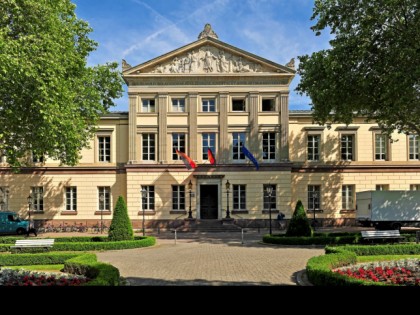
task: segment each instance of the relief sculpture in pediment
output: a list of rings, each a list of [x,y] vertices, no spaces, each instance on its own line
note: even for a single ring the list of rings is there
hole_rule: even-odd
[[[160,64],[154,68],[151,72],[156,73],[172,74],[179,73],[234,73],[257,72],[262,72],[264,70],[260,64],[246,60],[240,56],[236,56],[225,52],[214,47],[208,46],[200,48],[199,50],[192,50],[184,55],[174,57],[170,63]]]

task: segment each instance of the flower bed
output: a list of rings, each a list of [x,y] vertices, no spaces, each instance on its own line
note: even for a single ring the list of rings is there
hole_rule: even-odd
[[[18,270],[6,268],[2,268],[0,271],[0,286],[76,286],[81,285],[87,282],[88,280],[85,276],[61,273],[56,273],[38,272],[23,270],[22,269]]]
[[[352,278],[366,281],[383,282],[388,284],[410,286],[420,286],[420,259],[403,259],[405,260],[382,262],[377,262],[365,264],[361,264],[350,267],[344,267],[333,270],[335,273]]]

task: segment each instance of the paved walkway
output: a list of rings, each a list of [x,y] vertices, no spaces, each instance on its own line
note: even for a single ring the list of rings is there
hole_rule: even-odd
[[[98,258],[102,261],[111,263],[119,269],[122,276],[126,278],[131,285],[287,285],[296,285],[296,274],[305,268],[307,260],[311,257],[324,254],[323,247],[310,246],[306,247],[278,246],[264,245],[259,243],[263,235],[255,232],[244,233],[244,245],[241,241],[241,233],[210,233],[206,234],[178,233],[178,238],[176,244],[172,233],[163,233],[156,235],[158,244],[154,247],[137,249],[110,251],[97,253]]]

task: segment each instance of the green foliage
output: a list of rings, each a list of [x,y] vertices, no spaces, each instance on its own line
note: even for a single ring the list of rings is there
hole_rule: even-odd
[[[41,254],[0,254],[0,266],[10,266],[31,265],[38,265],[59,264],[63,264],[66,260],[80,255],[79,253],[45,253]]]
[[[125,241],[121,241],[111,242],[113,241],[105,242],[83,242],[55,243],[53,247],[53,251],[82,251],[105,250],[112,250],[125,249],[146,247],[155,245],[155,237],[146,237],[140,240]]]
[[[288,245],[315,245],[338,244],[353,244],[358,243],[360,237],[356,235],[354,236],[328,236],[306,237],[298,237],[296,236],[290,237],[282,235],[263,235],[263,242],[266,243]]]
[[[358,256],[384,255],[403,255],[407,254],[412,255],[416,255],[420,254],[420,244],[403,244],[399,245],[395,244],[396,245],[348,245],[336,247],[332,247],[328,246],[325,249],[326,254],[346,251],[354,252]]]
[[[114,210],[112,221],[109,230],[108,236],[110,241],[118,241],[133,240],[134,235],[131,221],[129,217],[127,207],[124,198],[120,195]]]
[[[311,227],[302,203],[299,199],[296,205],[295,210],[289,224],[286,232],[286,236],[312,236],[312,229]]]
[[[81,149],[88,146],[93,135],[100,115],[106,113],[113,104],[113,99],[120,97],[123,91],[121,74],[117,69],[117,63],[109,63],[92,67],[87,67],[87,58],[97,45],[88,35],[92,30],[85,21],[77,18],[75,14],[75,5],[69,0],[52,1],[48,0],[1,0],[0,5],[0,150],[6,155],[10,164],[16,167],[27,164],[26,155],[31,151],[37,156],[47,156],[68,165],[76,165],[80,157]]]
[[[320,124],[340,122],[350,124],[356,116],[363,116],[378,123],[388,135],[396,129],[400,132],[420,134],[420,31],[419,0],[393,1],[384,0],[374,1],[316,0],[312,19],[317,21],[312,28],[318,36],[323,30],[331,31],[334,37],[330,42],[331,48],[299,57],[300,62],[298,70],[301,80],[296,90],[302,94],[308,95],[312,101],[315,121]]]

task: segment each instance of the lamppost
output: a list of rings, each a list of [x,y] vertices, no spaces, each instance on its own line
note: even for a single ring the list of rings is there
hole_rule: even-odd
[[[105,199],[103,194],[102,193],[99,197],[100,204],[101,222],[101,235],[103,232],[103,212],[105,208],[104,201]],[[102,204],[102,208],[101,206]]]
[[[226,185],[225,183],[227,198],[227,206],[226,215],[226,219],[229,219],[230,218],[229,203],[229,198],[230,184],[228,180],[227,179]]]
[[[316,224],[316,208],[318,196],[317,192],[313,192],[313,221],[312,225],[315,232]]]
[[[193,218],[192,215],[192,210],[191,206],[192,202],[192,185],[193,185],[191,181],[191,179],[188,184],[189,196],[189,204],[188,219],[192,219]]]
[[[33,203],[33,198],[31,194],[27,197],[28,207],[29,222],[28,229],[28,237],[29,235],[30,228],[31,222],[31,207]]]
[[[273,190],[273,187],[270,185],[269,184],[266,188],[266,190],[269,200],[269,234],[272,235],[272,228],[271,207],[271,198]]]
[[[145,209],[146,205],[147,191],[144,186],[141,191],[142,201],[142,235],[145,236]]]

